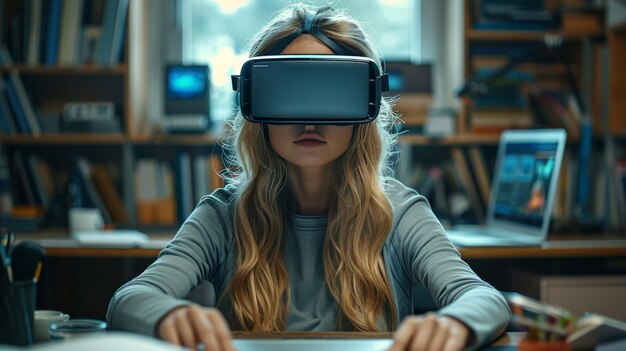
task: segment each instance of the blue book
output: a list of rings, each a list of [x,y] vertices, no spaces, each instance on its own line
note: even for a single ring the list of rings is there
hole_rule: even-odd
[[[120,0],[107,0],[105,6],[103,20],[102,36],[100,42],[98,53],[97,63],[101,65],[109,65],[109,58],[111,54],[113,42],[113,37],[115,28],[115,24]]]
[[[28,134],[33,134],[31,129],[24,110],[19,98],[15,87],[11,79],[5,79],[6,89],[6,94],[9,100],[9,104],[12,110],[15,117],[16,122],[18,129],[21,133]]]
[[[190,215],[193,210],[192,185],[191,164],[190,154],[183,152],[179,152],[176,157],[176,175],[175,184],[177,199],[177,206],[178,218],[181,223]]]
[[[128,10],[129,0],[120,0],[118,7],[115,21],[115,25],[112,38],[112,45],[109,60],[109,65],[114,65],[120,62],[120,58],[122,51],[124,40],[124,36],[126,21]]]
[[[48,18],[46,30],[45,57],[44,63],[47,65],[54,65],[57,63],[59,44],[60,22],[62,6],[62,0],[50,0],[48,11]]]
[[[0,122],[2,130],[6,135],[10,135],[16,132],[17,128],[14,122],[14,120],[9,107],[8,102],[5,95],[4,88],[0,88]]]

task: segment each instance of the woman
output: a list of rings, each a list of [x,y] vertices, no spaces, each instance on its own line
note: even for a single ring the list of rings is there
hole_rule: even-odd
[[[507,324],[510,312],[504,299],[496,290],[478,278],[462,260],[424,198],[390,177],[388,162],[395,136],[390,131],[395,122],[388,103],[383,101],[380,114],[374,122],[357,125],[263,125],[246,121],[238,114],[233,123],[227,145],[232,151],[230,184],[203,199],[159,257],[144,273],[118,290],[110,304],[107,318],[112,328],[154,335],[170,342],[192,348],[202,342],[210,350],[232,350],[230,330],[276,331],[281,330],[321,331],[396,331],[392,350],[455,350],[483,345],[501,333]],[[327,7],[312,12],[307,6],[296,4],[283,9],[253,40],[249,56],[262,56],[277,50],[282,54],[336,54],[334,50],[311,34],[294,35],[287,43],[282,39],[300,31],[307,22],[343,48],[381,63],[356,21]],[[413,316],[411,289],[420,282],[426,286],[441,309],[435,314]],[[213,308],[199,307],[184,299],[192,289],[204,281],[210,281],[220,298]]]

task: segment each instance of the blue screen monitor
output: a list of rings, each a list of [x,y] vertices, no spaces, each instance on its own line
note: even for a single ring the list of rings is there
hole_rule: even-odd
[[[173,65],[168,67],[167,74],[167,97],[173,99],[180,99],[184,100],[189,99],[202,99],[206,97],[208,84],[208,70],[206,66],[185,66]]]
[[[165,77],[165,108],[166,114],[208,114],[209,102],[209,92],[210,82],[209,69],[208,65],[201,65],[197,64],[193,65],[174,64],[170,64],[166,66]]]

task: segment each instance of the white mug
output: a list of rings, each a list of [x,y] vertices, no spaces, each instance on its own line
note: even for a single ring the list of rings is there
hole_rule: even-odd
[[[60,321],[67,321],[70,316],[59,311],[51,310],[36,310],[34,313],[34,342],[42,342],[50,339],[48,328],[51,322]]]
[[[69,228],[70,232],[80,231],[84,231],[101,230],[104,228],[104,220],[100,211],[98,208],[70,208],[68,211],[68,220]]]

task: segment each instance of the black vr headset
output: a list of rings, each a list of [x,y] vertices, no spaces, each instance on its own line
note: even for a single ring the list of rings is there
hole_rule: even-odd
[[[317,25],[312,26],[314,14],[309,14],[300,30],[283,39],[264,56],[250,58],[244,64],[239,75],[232,75],[233,90],[239,92],[239,106],[244,117],[251,122],[275,124],[331,124],[338,125],[368,123],[375,119],[379,112],[382,92],[388,90],[387,74],[382,74],[374,60],[362,56],[350,49],[334,41],[321,32]],[[338,55],[278,55],[300,34],[312,34]]]

